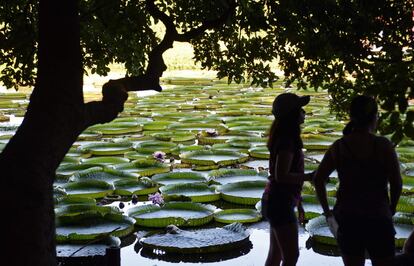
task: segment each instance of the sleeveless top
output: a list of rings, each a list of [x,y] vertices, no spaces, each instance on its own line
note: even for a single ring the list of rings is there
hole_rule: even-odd
[[[302,188],[302,184],[292,184],[277,182],[275,178],[275,168],[277,153],[271,153],[269,161],[269,172],[270,174],[268,178],[269,180],[265,190],[271,194],[277,194],[287,197],[292,200],[296,203],[300,200],[300,196]],[[293,152],[293,157],[291,165],[289,172],[296,173],[304,173],[304,154],[301,148],[296,146],[291,140],[281,141],[279,146],[278,151],[289,151]]]
[[[344,138],[337,141],[337,165],[338,177],[340,182],[336,196],[337,200],[334,209],[335,213],[342,215],[354,215],[368,217],[392,217],[389,205],[388,188],[388,179],[386,175],[386,170],[384,164],[378,159],[376,147],[377,137],[375,137],[372,154],[367,158],[362,159],[358,158],[353,154]],[[342,155],[339,151],[343,148],[345,149]]]

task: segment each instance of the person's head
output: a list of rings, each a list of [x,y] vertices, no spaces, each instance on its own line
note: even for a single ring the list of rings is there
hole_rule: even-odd
[[[278,121],[285,122],[283,121],[289,122],[292,124],[302,124],[304,121],[305,111],[301,108],[310,102],[310,96],[304,96],[300,97],[295,94],[291,93],[283,93],[278,95],[273,102],[272,109],[272,113]]]
[[[300,97],[295,94],[291,93],[282,93],[276,97],[273,103],[272,108],[272,114],[276,117],[270,129],[268,143],[268,147],[270,151],[274,150],[275,145],[279,136],[284,135],[296,140],[301,144],[300,137],[300,126],[304,121],[305,116],[305,112],[302,107],[309,103],[311,97],[305,96]]]
[[[361,95],[354,97],[351,103],[349,113],[350,118],[350,122],[346,126],[343,131],[344,135],[351,133],[354,129],[363,129],[369,131],[373,131],[376,127],[378,116],[378,108],[375,99],[369,96]]]

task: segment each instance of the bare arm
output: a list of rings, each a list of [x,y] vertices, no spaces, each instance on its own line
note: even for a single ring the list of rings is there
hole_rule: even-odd
[[[396,211],[396,207],[401,194],[402,188],[402,179],[400,171],[400,167],[397,155],[394,148],[388,140],[386,144],[385,157],[386,169],[389,183],[390,185],[390,208],[393,215],[394,215]]]
[[[327,197],[326,187],[325,186],[329,178],[329,175],[334,171],[335,167],[333,156],[333,144],[325,154],[323,159],[316,172],[314,179],[314,183],[318,199],[323,209],[325,215],[327,216],[331,215],[331,213],[328,202]]]
[[[291,166],[293,159],[294,154],[290,151],[284,150],[278,152],[278,154],[276,158],[275,169],[275,173],[276,173],[275,177],[276,181],[280,183],[293,184],[302,184],[304,180],[305,181],[309,181],[313,179],[312,178],[313,174],[296,173],[290,172]]]

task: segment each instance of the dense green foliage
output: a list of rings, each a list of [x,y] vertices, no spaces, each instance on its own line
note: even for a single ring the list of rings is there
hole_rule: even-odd
[[[380,128],[383,134],[393,134],[393,139],[396,143],[406,135],[414,139],[414,110],[410,110],[408,102],[414,98],[414,49],[413,16],[414,2],[410,0],[341,1],[337,0],[314,1],[230,0],[216,0],[212,1],[192,0],[127,1],[123,0],[100,1],[96,0],[82,0],[80,9],[81,21],[81,41],[84,53],[83,66],[103,76],[109,71],[108,64],[115,62],[124,64],[128,75],[139,75],[145,72],[149,58],[149,54],[161,41],[151,26],[160,20],[165,23],[161,16],[154,18],[148,8],[148,2],[155,2],[159,12],[167,17],[182,37],[174,41],[190,41],[195,50],[195,59],[204,68],[216,70],[219,77],[228,77],[230,81],[240,82],[249,81],[255,85],[270,86],[278,78],[270,66],[271,62],[278,61],[288,83],[296,82],[299,88],[326,88],[332,97],[331,107],[339,113],[346,109],[348,100],[357,93],[366,93],[376,96],[384,111]],[[16,0],[0,2],[0,81],[9,87],[25,84],[33,85],[36,76],[37,2],[29,0]],[[204,23],[218,18],[229,10],[232,12],[223,23],[188,36],[184,35]]]

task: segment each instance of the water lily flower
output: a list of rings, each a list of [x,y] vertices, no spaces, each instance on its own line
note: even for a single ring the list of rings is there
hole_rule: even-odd
[[[166,153],[161,151],[157,151],[153,153],[153,157],[157,160],[161,162],[164,162],[165,156],[166,158]]]
[[[163,196],[160,193],[156,192],[157,193],[151,194],[149,195],[148,200],[152,201],[153,205],[154,204],[162,205],[164,202]]]
[[[209,136],[213,137],[218,136],[218,131],[217,133],[216,129],[207,129],[206,132]]]

